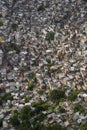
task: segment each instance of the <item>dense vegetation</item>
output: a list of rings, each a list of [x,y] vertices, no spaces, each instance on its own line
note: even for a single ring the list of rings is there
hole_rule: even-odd
[[[41,112],[47,109],[47,106],[44,105],[44,102],[40,101],[34,104],[33,105],[33,110],[32,108],[28,106],[24,106],[20,111],[14,110],[16,111],[13,111],[12,115],[10,120],[13,126],[18,130],[26,130],[24,129],[29,130],[51,130],[49,129],[54,130],[65,130],[65,128],[63,128],[58,124],[56,124],[52,126],[46,126],[42,125],[42,124],[41,122],[47,117]]]

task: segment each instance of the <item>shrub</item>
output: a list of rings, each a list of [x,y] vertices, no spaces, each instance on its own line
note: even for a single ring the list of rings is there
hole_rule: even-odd
[[[0,26],[3,26],[3,22],[4,21],[0,20]]]
[[[4,43],[5,41],[4,37],[0,37],[0,43]]]
[[[30,73],[29,77],[30,81],[28,84],[28,90],[33,90],[34,84],[36,81],[36,77],[35,73],[31,72],[33,73]]]
[[[30,96],[26,96],[25,98],[25,102],[29,102],[30,98],[31,99],[33,98]]]
[[[5,96],[4,94],[3,98],[5,101],[10,100],[14,99],[13,98],[13,97],[10,92],[9,93],[5,93]]]
[[[48,126],[38,125],[37,129],[34,130],[67,130],[58,124],[56,124],[52,126]]]
[[[42,95],[44,92],[44,90],[39,90],[38,93],[40,95]]]
[[[33,90],[34,84],[34,82],[32,81],[28,83],[28,90]]]
[[[3,97],[1,95],[0,97],[0,104],[1,106],[3,102],[1,101],[3,101]]]
[[[4,88],[0,88],[0,94],[6,91],[5,90]]]
[[[56,90],[52,90],[50,93],[50,99],[54,102],[58,102],[63,98],[65,98],[65,90],[63,89],[54,89]]]
[[[2,79],[0,79],[0,83],[2,83]]]
[[[9,51],[13,51],[14,50],[18,53],[20,53],[20,49],[18,45],[13,43],[9,43],[8,45],[6,44],[4,45],[4,49],[8,52]]]
[[[11,118],[10,119],[11,124],[15,127],[17,127],[20,123],[18,117],[18,111],[15,110],[12,114]]]
[[[87,0],[82,0],[86,2],[87,2]]]
[[[23,123],[19,126],[17,130],[31,130],[33,129],[29,127],[31,126],[27,126],[29,125],[25,122],[26,123]]]
[[[6,93],[2,96],[0,96],[0,104],[2,104],[4,100],[5,103],[7,100],[12,100],[13,99],[13,95],[12,97],[11,93]]]
[[[41,112],[46,110],[47,109],[46,106],[45,106],[43,101],[38,101],[38,102],[33,104],[33,106],[35,109],[34,113],[35,112],[37,114]]]
[[[65,113],[67,111],[62,107],[60,105],[59,110],[61,113]]]
[[[73,91],[68,97],[68,100],[73,101],[77,98],[77,95],[83,90],[77,90]]]
[[[47,117],[42,113],[38,114],[35,118],[34,117],[33,124],[35,128],[39,123],[40,125],[40,121],[41,122]]]
[[[74,112],[80,111],[78,112],[83,113],[84,112],[84,108],[78,103],[79,104],[76,104],[74,108]]]
[[[62,125],[56,124],[52,126],[51,129],[52,130],[67,130],[61,126]]]
[[[2,127],[3,123],[2,124],[2,119],[0,119],[0,127]]]
[[[78,130],[87,130],[87,124],[83,124],[81,123]]]
[[[37,11],[44,11],[45,9],[44,5],[40,5],[37,9]]]
[[[17,24],[13,23],[11,26],[14,31],[16,31],[17,27]]]
[[[34,81],[36,80],[36,76],[34,72],[32,72],[31,74],[30,72],[29,78]]]
[[[30,119],[31,115],[30,114],[31,108],[29,106],[25,106],[21,109],[20,113],[20,117],[22,121],[26,120],[26,121]]]
[[[54,40],[54,33],[55,32],[51,31],[47,33],[46,36],[46,40],[49,41]]]
[[[87,27],[86,27],[84,33],[85,31],[86,36],[87,34]],[[86,0],[86,1],[87,1],[87,0]]]

